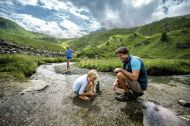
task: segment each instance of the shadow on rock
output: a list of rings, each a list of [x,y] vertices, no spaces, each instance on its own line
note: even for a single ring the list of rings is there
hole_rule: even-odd
[[[129,100],[124,108],[121,108],[121,112],[122,111],[127,114],[129,119],[135,122],[142,123],[143,123],[143,112],[142,107],[143,109],[142,104],[142,102],[135,100],[131,100],[130,102]]]
[[[78,106],[82,108],[86,108],[90,111],[97,112],[101,111],[101,108],[95,104],[93,104],[94,100],[95,100],[96,96],[91,99],[92,100],[87,101],[81,100],[78,96],[74,96],[73,99],[73,104]]]

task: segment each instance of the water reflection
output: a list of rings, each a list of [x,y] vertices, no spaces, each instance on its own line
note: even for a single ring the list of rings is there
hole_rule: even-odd
[[[122,110],[120,111],[122,111],[127,114],[129,119],[135,122],[142,124],[143,122],[143,112],[142,107],[143,109],[142,102],[135,100],[134,100],[132,101],[127,102],[125,107],[120,109]]]

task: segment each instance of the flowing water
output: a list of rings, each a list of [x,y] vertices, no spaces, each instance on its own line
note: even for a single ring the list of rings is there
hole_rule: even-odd
[[[72,91],[72,86],[75,79],[81,75],[87,73],[88,69],[80,69],[72,66],[71,72],[65,74],[65,63],[61,63],[57,64],[48,64],[39,66],[36,73],[30,78],[33,80],[28,82],[31,87],[42,84],[48,85],[48,87],[42,90],[35,90],[28,92],[18,93],[4,97],[7,97],[0,100],[0,126],[18,126],[22,125],[39,126],[73,126],[96,125],[109,126],[114,125],[119,126],[123,125],[138,126],[146,125],[144,126],[171,126],[188,125],[189,121],[190,109],[179,105],[177,102],[180,99],[189,100],[190,90],[189,75],[181,76],[149,77],[149,83],[148,90],[146,91],[144,96],[135,101],[122,102],[116,101],[114,97],[123,92],[119,89],[115,92],[110,89],[115,79],[114,75],[110,73],[105,73],[99,72],[100,87],[102,94],[95,97],[89,101],[81,101]],[[186,116],[185,120],[181,118]]]

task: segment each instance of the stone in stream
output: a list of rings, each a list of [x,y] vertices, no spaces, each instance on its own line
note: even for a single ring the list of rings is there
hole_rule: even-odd
[[[0,98],[4,96],[4,93],[2,88],[0,88]]]
[[[143,102],[143,115],[144,113],[143,122],[144,126],[188,126],[190,122],[188,120],[184,120],[178,117],[175,112],[173,112],[170,110],[166,108],[159,105],[157,105],[151,102]]]
[[[178,103],[183,106],[186,107],[190,107],[190,103],[184,100],[178,100]]]
[[[44,90],[49,86],[46,82],[39,80],[33,80],[29,81],[32,83],[32,86],[25,89],[18,94],[22,95],[25,94],[27,92],[39,91],[43,91]]]

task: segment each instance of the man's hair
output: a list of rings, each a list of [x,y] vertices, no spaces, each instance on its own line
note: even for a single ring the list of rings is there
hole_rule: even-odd
[[[121,53],[124,54],[128,54],[129,52],[128,48],[126,47],[119,47],[115,52],[115,54]]]
[[[95,70],[90,70],[88,73],[88,77],[91,77],[92,76],[96,79],[98,76],[97,71]]]

